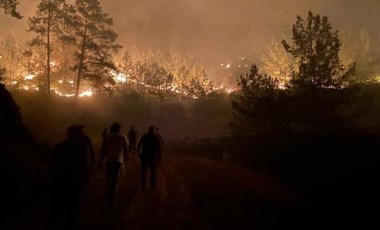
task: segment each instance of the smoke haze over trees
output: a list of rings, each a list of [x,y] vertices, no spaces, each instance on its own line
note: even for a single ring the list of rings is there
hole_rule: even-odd
[[[200,59],[205,65],[212,78],[220,78],[213,73],[221,63],[226,63],[239,56],[247,56],[252,54],[259,60],[261,56],[261,51],[272,36],[276,36],[279,40],[284,36],[289,39],[291,35],[291,25],[294,19],[294,15],[306,16],[305,12],[309,10],[328,16],[334,24],[335,28],[341,31],[352,30],[352,36],[356,36],[362,29],[368,32],[373,41],[377,42],[380,35],[376,24],[378,11],[380,7],[379,1],[369,0],[362,1],[358,0],[349,1],[341,0],[330,1],[326,0],[319,1],[303,0],[275,0],[265,1],[255,0],[219,1],[209,0],[185,1],[167,0],[163,1],[143,0],[141,1],[101,1],[105,11],[113,16],[115,24],[114,29],[119,34],[118,43],[126,47],[136,45],[145,49],[155,49],[159,48],[166,49],[174,48]],[[5,22],[0,33],[10,32],[16,35],[21,34],[25,36],[26,20],[16,20],[4,14],[0,14],[0,19]],[[38,0],[20,1],[19,12],[26,18],[33,15]],[[359,69],[362,61],[357,60]],[[251,9],[256,9],[253,15]]]

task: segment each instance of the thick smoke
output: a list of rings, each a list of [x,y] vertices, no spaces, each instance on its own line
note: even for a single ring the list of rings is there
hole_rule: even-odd
[[[309,10],[322,15],[328,16],[335,29],[344,30],[349,29],[354,31],[353,34],[362,29],[369,31],[374,36],[378,36],[377,13],[380,8],[379,0],[258,0],[146,0],[102,0],[105,12],[109,12],[114,19],[115,29],[119,34],[119,43],[127,48],[133,45],[137,45],[142,48],[161,49],[175,49],[192,55],[202,61],[210,69],[215,68],[221,63],[225,63],[240,56],[251,55],[259,57],[262,49],[271,37],[290,37],[291,27],[295,20],[296,15],[305,16]],[[10,33],[26,37],[27,17],[33,15],[38,0],[21,0],[20,9],[25,19],[17,20],[3,14],[0,15],[1,26],[0,31],[2,35]]]

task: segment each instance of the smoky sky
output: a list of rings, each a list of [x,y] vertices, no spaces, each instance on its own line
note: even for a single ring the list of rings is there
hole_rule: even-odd
[[[329,17],[334,29],[349,29],[355,31],[363,29],[377,35],[380,29],[378,13],[380,9],[380,0],[375,0],[102,0],[102,4],[104,11],[110,14],[114,20],[114,28],[119,34],[118,42],[126,48],[136,45],[145,49],[175,49],[185,53],[190,54],[199,59],[208,67],[228,61],[239,56],[249,55],[258,56],[262,48],[271,37],[279,38],[284,37],[290,38],[292,25],[297,15],[306,16],[309,10],[314,13]],[[34,13],[38,0],[21,0],[20,10],[25,19],[20,20],[14,19],[1,13],[0,18],[1,25],[0,36],[10,33],[16,35],[22,35],[23,40],[29,37],[25,31],[27,26],[26,18]]]

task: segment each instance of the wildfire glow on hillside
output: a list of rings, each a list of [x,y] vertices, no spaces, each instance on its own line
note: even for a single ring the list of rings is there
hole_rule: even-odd
[[[21,81],[14,81],[10,82],[9,87],[15,89],[29,91],[33,91],[37,92],[40,91],[40,87],[35,83],[36,76],[31,74],[26,74]],[[128,84],[137,84],[144,87],[148,89],[153,87],[151,85],[145,84],[141,82],[137,82],[136,80],[129,78],[127,74],[119,73],[112,71],[113,79],[115,83],[113,86],[114,89],[122,88]],[[75,82],[76,81],[70,80],[66,82],[62,79],[56,81],[59,83],[52,86],[51,91],[55,93],[56,95],[64,97],[74,97],[76,93],[69,93],[62,89],[64,85],[70,85],[70,91],[74,92]],[[89,87],[84,87],[80,90],[79,97],[90,97],[97,93],[92,87],[88,86]],[[237,89],[233,89],[222,85],[220,86],[214,86],[211,90],[207,92],[207,94],[216,91],[222,91],[229,94],[235,91]],[[170,91],[176,94],[180,94],[181,93],[178,86],[173,84],[168,87],[170,87]],[[197,96],[192,98],[197,99]]]

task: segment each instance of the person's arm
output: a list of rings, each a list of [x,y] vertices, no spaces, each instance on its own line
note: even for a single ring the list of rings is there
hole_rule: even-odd
[[[164,140],[161,134],[162,133],[159,134],[160,142],[161,148],[163,146],[164,142]]]
[[[160,135],[158,139],[157,137],[157,160],[158,164],[160,164],[162,160],[162,146],[163,142],[162,144],[161,140],[160,136],[161,137]]]
[[[107,147],[107,138],[105,137],[102,142],[101,148],[99,156],[98,168],[100,168],[100,170],[103,166],[103,162],[106,155]]]
[[[128,141],[126,137],[124,136],[123,135],[122,146],[124,154],[123,155],[124,159],[123,159],[124,161],[124,165],[127,161],[127,156],[129,152],[128,151],[129,142]]]
[[[157,156],[157,160],[158,164],[161,164],[162,158],[162,152],[160,151],[158,151]]]
[[[142,152],[141,154],[141,149],[143,145],[143,142],[144,136],[142,136],[139,141],[137,147],[137,153],[140,158],[141,156]]]
[[[92,165],[93,164],[95,164],[96,163],[94,150],[93,145],[90,138],[88,137],[86,137],[87,141],[87,143],[90,155]]]

